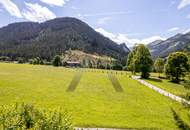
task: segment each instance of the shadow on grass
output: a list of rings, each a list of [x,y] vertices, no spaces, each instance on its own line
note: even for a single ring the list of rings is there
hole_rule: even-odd
[[[168,78],[164,77],[160,76],[159,79],[166,79]]]
[[[175,110],[171,108],[171,110],[173,115],[174,121],[175,119],[176,127],[177,125],[179,129],[182,130],[190,130],[190,126],[185,123],[176,112]]]
[[[148,80],[148,81],[161,82],[162,82],[162,80],[157,78],[150,78],[146,80]]]
[[[71,92],[75,91],[76,88],[78,84],[79,83],[82,76],[82,72],[83,73],[81,70],[80,72],[76,72],[76,73],[69,86],[68,87],[67,92]]]
[[[108,73],[109,80],[110,80],[116,92],[123,92],[123,89],[118,80],[113,74]]]
[[[180,84],[180,80],[179,82],[171,81],[167,81],[174,84]]]

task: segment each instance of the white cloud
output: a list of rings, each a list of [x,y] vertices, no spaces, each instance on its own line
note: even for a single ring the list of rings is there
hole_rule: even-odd
[[[96,31],[102,34],[107,37],[108,37],[113,40],[114,38],[116,41],[117,36],[115,34],[108,32],[102,28],[97,28],[99,29],[95,29]]]
[[[40,0],[41,2],[51,5],[57,6],[61,6],[62,7],[65,3],[69,1],[70,0]]]
[[[179,30],[181,28],[177,27],[173,27],[169,29],[168,28],[167,32],[174,32]]]
[[[116,37],[116,39],[111,39],[114,41],[120,44],[122,43],[126,43],[128,47],[132,47],[134,44],[142,42],[138,39],[134,39],[133,37],[133,39],[128,37],[128,35],[126,34],[117,34]]]
[[[19,18],[23,17],[22,16],[22,15],[19,9],[15,3],[14,3],[10,0],[0,0],[0,4],[2,4],[5,9],[13,16],[15,16]]]
[[[98,18],[97,24],[101,25],[105,25],[106,24],[113,19],[111,18],[113,17],[104,17],[99,19]]]
[[[190,32],[190,28],[186,29],[184,29],[182,33],[183,34],[189,33]]]
[[[187,6],[188,5],[190,5],[190,0],[181,0],[180,4],[178,5],[178,9],[181,9]]]
[[[142,39],[137,39],[129,38],[127,34],[115,34],[108,32],[102,28],[97,28],[99,29],[95,29],[95,30],[105,36],[118,43],[118,44],[125,43],[126,43],[128,47],[132,47],[133,46],[137,43],[140,43],[147,44],[157,40],[166,40],[166,38],[163,38],[159,36],[153,36],[148,38]]]
[[[146,38],[142,40],[141,39],[141,43],[143,43],[147,44],[153,42],[157,40],[165,40],[167,39],[160,36],[151,36],[153,37]]]
[[[42,6],[36,3],[36,4],[29,3],[25,3],[27,7],[27,9],[23,11],[23,16],[27,19],[31,21],[38,22],[43,22],[50,19],[56,18],[56,15],[47,8],[46,7],[42,7]]]

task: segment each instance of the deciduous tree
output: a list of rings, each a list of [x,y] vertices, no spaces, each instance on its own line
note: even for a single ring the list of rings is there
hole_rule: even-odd
[[[151,56],[151,55],[148,48],[145,47],[145,45],[141,44],[139,46],[138,44],[136,55],[135,57],[136,59],[135,63],[137,67],[138,66],[141,73],[141,78],[149,78],[151,70],[152,70],[153,62]]]
[[[162,58],[157,58],[154,64],[154,67],[157,73],[159,73],[159,77],[160,77],[160,73],[162,73],[164,69],[164,62]]]
[[[168,78],[172,81],[175,82],[179,82],[181,77],[182,79],[185,75],[185,74],[189,69],[188,58],[186,54],[187,53],[181,52],[175,52],[171,54],[170,54],[167,60],[167,64],[165,66],[165,73]]]
[[[127,63],[128,68],[134,73],[135,72],[140,71],[141,73],[141,78],[147,78],[151,75],[148,73],[150,73],[152,69],[153,62],[151,58],[151,55],[148,48],[144,47],[146,46],[142,44],[139,44],[139,45],[135,47],[133,51],[129,55]]]

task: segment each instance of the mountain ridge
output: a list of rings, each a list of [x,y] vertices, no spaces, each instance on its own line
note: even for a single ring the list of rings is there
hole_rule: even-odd
[[[154,59],[159,57],[163,58],[167,57],[170,53],[178,51],[184,51],[190,44],[190,32],[183,34],[179,33],[163,41],[161,40],[159,41],[157,40],[153,42],[148,44],[147,47],[149,48],[153,58],[154,58]]]
[[[96,53],[100,55],[105,55],[113,57],[117,59],[121,58],[129,53],[127,46],[123,44],[119,45],[108,38],[97,32],[87,24],[79,19],[68,17],[64,17],[62,18],[58,18],[41,23],[31,22],[23,22],[8,24],[7,26],[0,28],[0,56],[8,56],[14,59],[21,57],[28,59],[36,57],[40,57],[44,59],[51,60],[53,56],[64,53],[67,49],[79,50],[83,51],[87,53]]]

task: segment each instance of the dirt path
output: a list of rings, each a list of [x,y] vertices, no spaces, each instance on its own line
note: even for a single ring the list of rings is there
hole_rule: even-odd
[[[136,80],[142,84],[148,87],[161,94],[162,95],[166,96],[176,101],[181,103],[185,103],[190,105],[190,102],[185,99],[175,95],[171,93],[157,87],[139,78],[141,77],[137,76],[132,76],[133,79]]]
[[[127,129],[123,128],[122,129],[118,128],[82,128],[76,127],[73,129],[78,130],[161,130],[157,128],[125,128]]]
[[[113,74],[108,73],[109,80],[111,81],[114,88],[116,92],[123,92],[123,89],[118,80]]]
[[[76,126],[75,130],[138,130],[136,129],[123,129],[109,128],[77,128]]]

